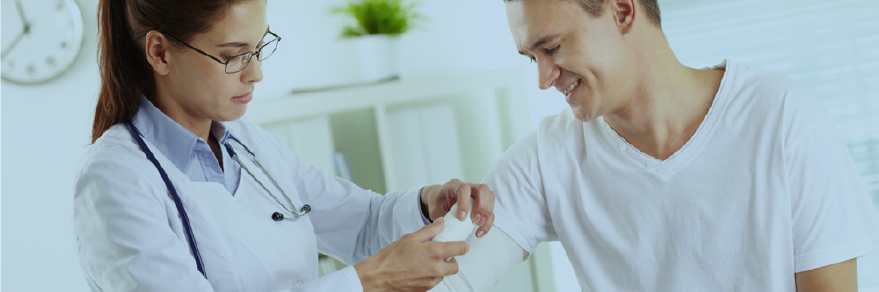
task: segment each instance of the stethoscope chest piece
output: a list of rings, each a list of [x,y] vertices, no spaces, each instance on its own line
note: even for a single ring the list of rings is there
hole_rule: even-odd
[[[269,180],[280,192],[286,202],[290,207],[286,205],[256,177],[249,167],[242,162],[234,149],[228,141],[224,145],[229,155],[234,161],[240,165],[243,170],[251,176],[254,180],[262,188],[285,210],[292,214],[292,218],[285,218],[284,214],[280,212],[273,212],[271,215],[271,219],[277,222],[285,220],[295,221],[308,213],[311,209],[310,205],[303,205],[298,211],[290,198],[256,158],[255,153],[233,136],[229,135],[228,140],[236,142],[245,149],[246,152],[250,155],[251,161]]]
[[[298,219],[306,214],[311,211],[311,209],[310,205],[306,204],[297,212],[292,212],[293,216],[293,218],[285,218],[285,217],[282,213],[278,212],[274,212],[271,216],[272,220],[275,221],[289,220],[294,221],[298,220]]]

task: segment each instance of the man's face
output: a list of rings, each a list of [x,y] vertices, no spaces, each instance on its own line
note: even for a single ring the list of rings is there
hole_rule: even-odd
[[[571,107],[575,116],[582,121],[589,121],[618,109],[633,92],[625,86],[630,75],[629,68],[634,68],[632,58],[628,58],[623,35],[609,8],[610,3],[605,3],[605,13],[596,18],[588,13],[573,1],[527,0],[519,0],[506,3],[508,23],[515,43],[519,53],[537,62],[539,85],[541,89],[555,88],[562,93]]]

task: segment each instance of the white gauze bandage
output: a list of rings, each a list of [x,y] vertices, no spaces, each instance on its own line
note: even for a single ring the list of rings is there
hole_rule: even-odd
[[[477,238],[471,230],[465,240],[471,245],[468,253],[464,255],[455,257],[459,266],[459,270],[457,274],[445,277],[442,282],[428,291],[437,292],[455,292],[488,291],[495,286],[500,279],[511,271],[515,265],[523,262],[523,249],[506,233],[497,227],[493,228],[481,238]],[[454,220],[460,222],[454,216],[444,219],[447,224]],[[450,227],[446,224],[445,228]],[[465,221],[469,223],[470,219]]]
[[[465,241],[469,235],[474,232],[478,226],[471,221],[470,214],[472,211],[474,202],[472,201],[464,221],[459,221],[456,215],[458,212],[458,205],[457,203],[452,206],[449,211],[444,217],[444,226],[442,231],[434,237],[432,241],[442,242],[457,241]]]

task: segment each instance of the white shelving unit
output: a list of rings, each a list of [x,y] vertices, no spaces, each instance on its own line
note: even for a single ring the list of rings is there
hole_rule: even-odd
[[[248,109],[247,117],[281,138],[304,160],[332,172],[332,157],[324,154],[340,151],[347,153],[357,185],[381,193],[417,186],[400,180],[399,174],[408,171],[395,160],[398,152],[391,141],[398,138],[392,130],[400,129],[400,118],[393,125],[388,119],[414,111],[428,111],[439,108],[451,108],[452,116],[435,117],[419,116],[420,120],[429,122],[436,119],[450,119],[454,124],[460,157],[440,157],[444,160],[460,162],[463,169],[463,181],[479,182],[506,149],[529,130],[527,105],[522,70],[499,70],[495,71],[440,75],[410,80],[398,80],[369,85],[290,94],[277,98],[253,102]],[[426,166],[420,165],[408,165],[412,169]],[[320,133],[329,129],[330,135]],[[433,181],[429,183],[442,183],[445,181]]]
[[[437,75],[420,78],[389,81],[375,84],[293,93],[272,99],[254,101],[249,107],[247,117],[283,140],[303,160],[332,173],[337,173],[332,165],[334,152],[344,152],[348,158],[355,182],[361,187],[380,193],[407,189],[428,184],[439,184],[453,178],[479,183],[508,147],[529,131],[527,101],[525,96],[524,75],[520,68],[492,71]],[[553,287],[549,251],[543,244],[527,263],[518,266],[492,291],[553,291]]]

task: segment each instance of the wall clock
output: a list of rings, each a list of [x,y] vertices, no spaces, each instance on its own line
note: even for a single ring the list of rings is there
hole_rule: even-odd
[[[0,49],[0,76],[5,80],[22,84],[33,84],[45,82],[59,76],[70,68],[79,54],[83,37],[83,28],[82,17],[78,5],[72,0],[35,1],[31,0],[2,0],[2,33],[2,43]]]

